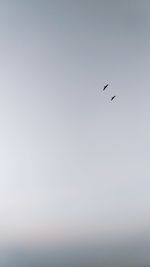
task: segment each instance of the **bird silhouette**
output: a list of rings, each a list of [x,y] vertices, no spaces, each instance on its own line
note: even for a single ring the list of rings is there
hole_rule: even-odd
[[[108,84],[106,84],[103,89],[103,92],[108,86]]]
[[[111,101],[117,96],[114,95],[111,99]]]

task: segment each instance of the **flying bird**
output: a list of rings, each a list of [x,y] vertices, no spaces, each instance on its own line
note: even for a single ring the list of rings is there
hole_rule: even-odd
[[[114,95],[111,99],[111,101],[117,96]]]
[[[103,92],[108,86],[108,84],[106,84],[103,89]]]

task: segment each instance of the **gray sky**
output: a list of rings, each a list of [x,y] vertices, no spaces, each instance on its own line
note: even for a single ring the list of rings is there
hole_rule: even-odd
[[[1,1],[0,3],[0,133],[0,230],[1,242],[34,241],[40,240],[54,242],[77,238],[91,238],[108,239],[140,234],[145,235],[150,235],[150,170],[149,166],[150,154],[150,123],[149,119],[150,109],[150,86],[149,81],[150,55],[149,51],[150,43],[150,1],[91,1],[87,0],[75,1],[22,1]],[[108,81],[109,86],[105,92],[100,91]],[[110,99],[115,93],[118,97],[111,103]]]

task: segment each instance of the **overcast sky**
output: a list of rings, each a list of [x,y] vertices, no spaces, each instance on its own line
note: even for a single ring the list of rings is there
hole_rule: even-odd
[[[149,80],[150,62],[150,1],[115,1],[95,1],[83,0],[79,1],[65,0],[46,1],[1,0],[0,5],[0,230],[1,242],[14,242],[22,240],[31,241],[40,240],[54,242],[77,238],[91,238],[108,239],[114,237],[150,234],[150,136],[150,84]],[[107,90],[103,92],[103,86],[109,83]],[[117,95],[113,102],[109,101],[113,95]]]

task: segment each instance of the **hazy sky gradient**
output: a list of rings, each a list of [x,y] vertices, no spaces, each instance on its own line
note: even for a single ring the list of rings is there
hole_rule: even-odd
[[[138,234],[150,235],[150,229],[150,129],[150,85],[149,81],[150,59],[150,1],[95,1],[82,0],[78,1],[16,1],[6,1],[0,1],[0,133],[0,230],[1,242],[14,242],[22,240],[40,240],[53,242],[73,238],[91,238],[96,236],[100,239]],[[107,81],[110,85],[105,92],[101,91]],[[117,98],[111,103],[110,98],[115,94]]]

